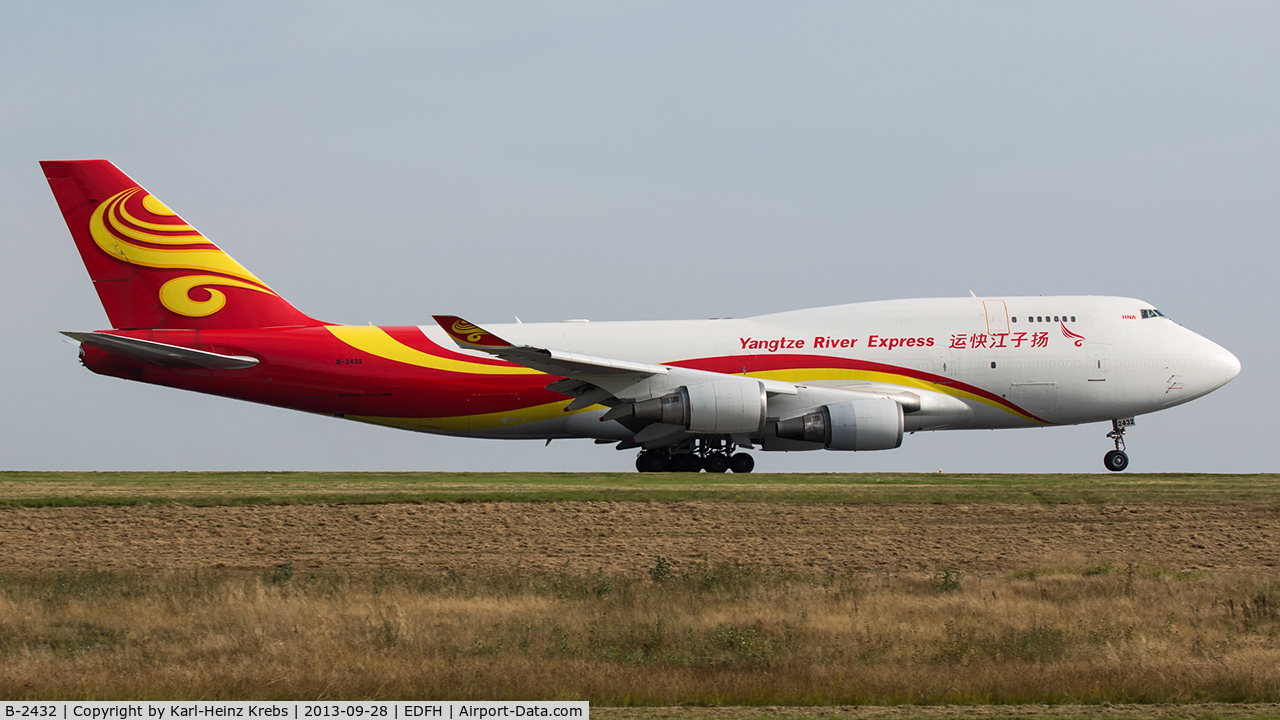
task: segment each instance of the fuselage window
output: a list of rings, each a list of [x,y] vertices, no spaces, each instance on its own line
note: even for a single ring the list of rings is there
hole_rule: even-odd
[[[1075,316],[1071,316],[1070,319],[1071,322],[1076,322],[1076,318]]]
[[[1014,316],[1012,317],[1011,318],[1011,322],[1015,323],[1017,322],[1017,318],[1018,317]]]
[[[994,361],[992,361],[991,364],[990,363],[992,369],[995,369],[997,367],[997,363]]]
[[[1036,318],[1036,322],[1042,322],[1043,320],[1044,319],[1040,316],[1037,316]]]

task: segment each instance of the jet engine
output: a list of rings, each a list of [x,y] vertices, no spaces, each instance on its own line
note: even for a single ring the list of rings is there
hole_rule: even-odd
[[[743,378],[711,381],[687,385],[667,395],[634,403],[634,418],[686,427],[692,433],[709,434],[752,433],[763,428],[767,406],[767,397],[763,384],[756,380]]]
[[[904,415],[900,403],[888,398],[866,398],[825,405],[804,415],[778,421],[776,431],[777,438],[818,443],[831,450],[859,451],[893,449],[901,445],[904,429]]]

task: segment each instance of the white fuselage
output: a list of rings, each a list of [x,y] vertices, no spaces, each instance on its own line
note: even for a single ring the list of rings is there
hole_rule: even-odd
[[[510,342],[644,362],[674,364],[807,385],[890,393],[907,391],[921,398],[921,409],[906,416],[906,430],[1000,428],[1097,422],[1149,413],[1186,402],[1222,386],[1240,371],[1240,363],[1228,350],[1158,314],[1146,301],[1117,297],[1061,296],[1053,297],[913,299],[859,303],[777,313],[749,318],[671,321],[526,323],[487,326]],[[497,437],[627,437],[628,431],[595,421],[596,412],[548,425],[543,422],[486,435]],[[439,328],[424,326],[422,331],[442,345],[450,342]],[[801,411],[780,399],[770,415]]]

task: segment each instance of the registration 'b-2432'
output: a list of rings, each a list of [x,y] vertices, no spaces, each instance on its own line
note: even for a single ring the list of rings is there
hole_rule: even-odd
[[[1113,446],[1103,459],[1108,470],[1125,470],[1124,432],[1136,416],[1181,404],[1219,388],[1238,374],[1241,364],[1229,351],[1170,320],[1151,304],[1131,298],[1090,296],[937,298],[865,302],[734,319],[619,322],[476,324],[453,315],[436,315],[433,324],[418,326],[347,326],[318,321],[299,311],[107,160],[45,161],[42,166],[113,329],[64,333],[80,343],[81,362],[94,373],[420,432],[493,439],[587,438],[637,452],[637,470],[748,472],[755,466],[748,449],[865,451],[898,448],[906,433],[930,430],[1022,428],[1110,421]]]

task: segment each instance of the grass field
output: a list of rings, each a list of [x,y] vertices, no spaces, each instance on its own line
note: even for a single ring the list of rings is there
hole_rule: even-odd
[[[0,472],[0,507],[101,506],[177,502],[197,506],[304,503],[367,503],[533,501],[712,501],[802,503],[1117,503],[1153,501],[1280,502],[1280,474],[1079,474],[1043,475],[1011,474],[784,474],[492,473],[182,473]]]
[[[1279,711],[1280,661],[1279,477],[1275,475],[686,475],[584,474],[0,473],[0,698],[308,698],[589,699],[601,717],[1273,717]],[[292,542],[311,525],[331,532],[310,549]],[[181,547],[221,542],[218,556]],[[83,558],[109,558],[111,568],[84,567]],[[426,555],[398,564],[396,553]]]

